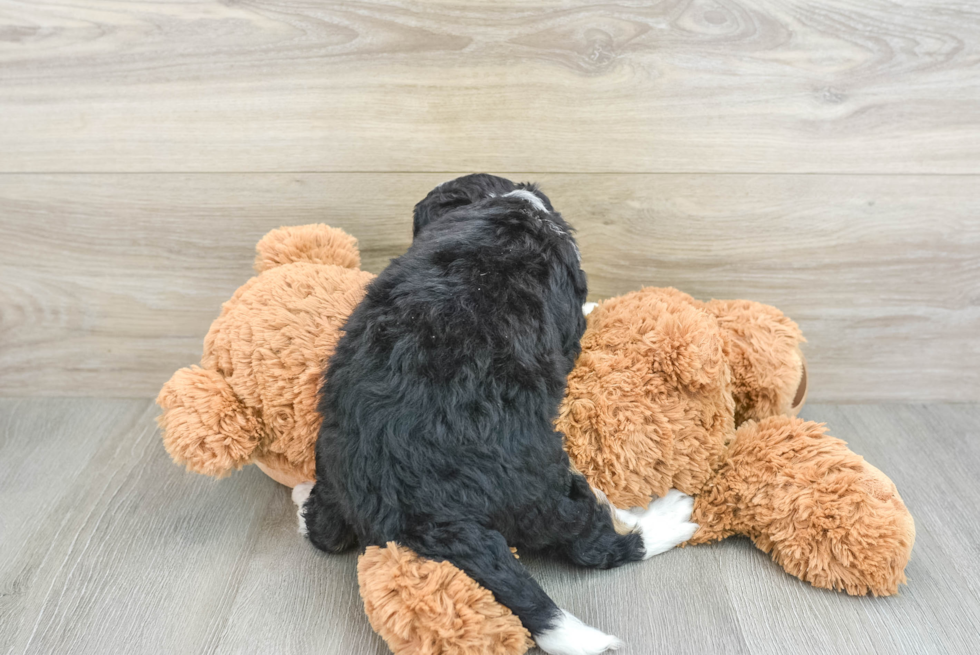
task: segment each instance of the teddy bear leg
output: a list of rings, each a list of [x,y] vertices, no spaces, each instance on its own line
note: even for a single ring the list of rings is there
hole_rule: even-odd
[[[394,655],[414,655],[444,653],[456,655],[523,655],[533,644],[529,633],[510,610],[498,602],[490,592],[448,561],[438,562],[420,557],[408,548],[389,542],[386,547],[369,546],[357,561],[358,581],[365,612],[371,625],[386,642]]]
[[[727,501],[734,507],[732,529],[747,535],[788,572],[818,587],[841,590],[853,595],[888,595],[896,593],[899,584],[905,582],[904,570],[910,556],[915,534],[914,523],[891,481],[847,447],[844,442],[825,434],[824,425],[785,416],[776,416],[757,422],[751,421],[740,427],[730,447],[724,482]]]
[[[796,416],[806,399],[807,381],[806,363],[799,345],[805,340],[798,326],[776,308],[749,300],[713,300],[703,305],[705,309],[717,317],[724,342],[724,351],[732,372],[732,393],[735,404],[736,426],[747,420],[758,420],[780,414]]]
[[[248,463],[259,440],[259,422],[250,410],[244,407],[225,379],[218,372],[194,366],[178,370],[163,387],[156,401],[163,411],[157,420],[162,430],[165,448],[176,463],[185,465],[188,470],[220,478]]]
[[[690,520],[699,527],[685,546],[703,544],[721,540],[739,533],[742,526],[740,521],[736,490],[741,485],[737,472],[730,461],[726,461],[713,474],[694,498],[694,506]]]

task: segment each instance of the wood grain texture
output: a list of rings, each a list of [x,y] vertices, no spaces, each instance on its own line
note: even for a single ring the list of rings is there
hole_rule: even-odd
[[[662,0],[658,2],[418,2],[398,0],[329,3],[312,0],[255,0],[240,2],[1,0],[0,5],[0,170],[9,172],[96,171],[381,171],[514,170],[596,172],[753,172],[980,173],[980,12],[975,4],[956,0],[916,1]]]
[[[536,179],[577,229],[593,300],[648,286],[674,286],[700,298],[749,298],[775,305],[799,322],[809,340],[805,348],[811,371],[811,400],[848,401],[871,400],[980,400],[980,178],[974,176],[620,175],[531,174],[516,172],[506,176]],[[130,175],[0,175],[0,377],[0,394],[152,396],[175,369],[199,361],[203,337],[222,304],[250,276],[255,243],[268,230],[280,225],[325,221],[359,237],[365,268],[377,272],[411,242],[411,208],[428,190],[454,174],[342,174]]]
[[[185,472],[168,460],[153,421],[158,409],[148,400],[139,401],[139,413],[121,400],[22,402],[1,400],[3,468],[12,474],[0,477],[0,512],[31,517],[30,531],[20,530],[19,539],[2,541],[0,578],[5,618],[0,635],[0,652],[28,654],[142,652],[195,653],[219,635],[260,527],[259,516],[277,487],[257,471],[220,484]],[[95,452],[85,459],[74,457],[75,441]],[[48,487],[61,491],[55,502],[38,504],[51,494]],[[33,484],[25,485],[21,479],[36,473]],[[66,467],[70,474],[62,478],[55,473]]]
[[[216,647],[210,651],[216,655],[266,655],[272,653],[312,653],[372,655],[386,655],[390,653],[383,639],[373,631],[365,615],[357,584],[357,553],[328,556],[316,549],[297,534],[296,511],[285,488],[281,488],[267,509],[260,537],[253,552],[244,581],[228,613],[228,619]]]
[[[143,400],[105,400],[97,402],[79,399],[60,401],[21,399],[0,401],[0,653],[12,653],[15,645],[23,646],[35,630],[37,615],[30,612],[49,592],[58,598],[51,577],[67,545],[53,543],[61,538],[70,539],[70,505],[87,468],[101,454],[104,440],[129,439],[150,402]]]
[[[367,623],[356,589],[355,557],[320,554],[295,533],[295,512],[287,492],[252,467],[217,482],[186,473],[168,460],[151,419],[156,412],[147,400],[93,399],[0,399],[0,652],[11,655],[51,653],[161,655],[166,653],[384,655],[388,649]],[[804,417],[828,423],[829,430],[893,478],[917,523],[917,539],[908,571],[909,585],[891,598],[856,598],[813,588],[786,574],[746,540],[732,539],[712,545],[671,551],[645,562],[609,571],[587,571],[542,556],[522,555],[522,561],[559,605],[627,642],[627,654],[726,655],[869,655],[973,655],[980,626],[980,490],[973,474],[980,465],[980,405],[808,405]]]
[[[895,597],[872,599],[855,598],[830,592],[819,592],[781,573],[760,551],[733,561],[723,575],[732,602],[741,608],[738,624],[753,653],[777,655],[799,651],[803,643],[814,652],[908,653],[937,654],[974,652],[980,628],[980,549],[980,489],[973,470],[980,461],[980,410],[976,405],[932,406],[885,405],[856,407],[809,405],[803,409],[803,418],[827,423],[829,433],[842,439],[893,480],[916,522],[916,540],[906,573],[910,582]]]

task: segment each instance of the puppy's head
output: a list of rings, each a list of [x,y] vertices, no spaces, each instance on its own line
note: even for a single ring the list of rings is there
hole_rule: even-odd
[[[582,295],[582,303],[586,291],[585,274],[581,270],[581,257],[573,235],[574,230],[553,207],[549,198],[532,183],[515,183],[505,178],[487,174],[471,174],[443,183],[434,189],[414,208],[413,239],[418,239],[421,233],[436,238],[441,233],[456,233],[455,226],[462,222],[490,222],[498,228],[498,238],[524,238],[529,232],[537,236],[532,241],[552,252],[556,262],[568,268],[575,281],[576,292]]]
[[[428,193],[426,197],[414,207],[413,239],[427,226],[437,221],[447,213],[492,197],[519,196],[544,211],[550,212],[554,211],[549,199],[532,184],[526,183],[515,183],[505,178],[487,174],[471,174],[443,183]]]

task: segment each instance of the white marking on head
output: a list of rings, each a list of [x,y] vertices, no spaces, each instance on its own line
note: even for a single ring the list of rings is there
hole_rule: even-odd
[[[504,195],[504,197],[517,197],[523,199],[531,204],[540,211],[547,211],[543,201],[532,192],[526,189],[517,189]]]

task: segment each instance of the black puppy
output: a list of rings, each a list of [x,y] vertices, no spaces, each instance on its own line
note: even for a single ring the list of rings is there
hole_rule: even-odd
[[[537,188],[488,175],[472,175],[439,186],[415,207],[413,245],[378,276],[348,320],[326,373],[319,406],[323,421],[316,449],[317,485],[297,487],[293,495],[300,505],[301,528],[318,548],[332,552],[395,541],[432,560],[448,560],[490,591],[519,618],[545,652],[564,655],[601,653],[622,643],[558,608],[511,554],[508,545],[563,554],[580,565],[607,568],[648,557],[689,539],[697,526],[689,522],[691,499],[674,491],[640,516],[612,508],[571,466],[553,425],[585,326],[586,280],[571,229]]]

